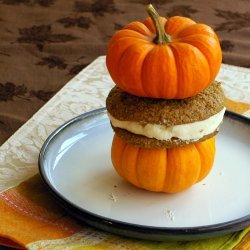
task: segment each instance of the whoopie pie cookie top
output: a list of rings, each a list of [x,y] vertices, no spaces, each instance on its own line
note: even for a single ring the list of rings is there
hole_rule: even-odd
[[[215,82],[196,96],[184,99],[173,99],[169,100],[165,99],[159,99],[140,97],[135,96],[122,91],[121,89],[116,86],[110,92],[106,100],[107,111],[116,119],[122,121],[129,121],[138,122],[142,124],[152,124],[165,125],[166,127],[183,124],[193,123],[193,122],[205,120],[221,111],[224,107],[224,94],[220,83],[215,81]]]

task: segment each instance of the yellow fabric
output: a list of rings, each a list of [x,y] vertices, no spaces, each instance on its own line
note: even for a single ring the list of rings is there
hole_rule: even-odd
[[[232,111],[236,113],[243,114],[249,111],[250,111],[250,103],[237,102],[232,100],[228,98],[225,98],[225,105],[227,109],[228,110]]]

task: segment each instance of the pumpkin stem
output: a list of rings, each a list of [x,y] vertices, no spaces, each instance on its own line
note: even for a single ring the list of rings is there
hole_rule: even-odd
[[[164,44],[172,41],[172,40],[171,36],[166,33],[163,25],[160,19],[160,17],[156,10],[154,8],[152,4],[149,4],[147,7],[147,11],[153,22],[155,26],[156,32],[156,36],[154,40],[155,43],[160,44]]]

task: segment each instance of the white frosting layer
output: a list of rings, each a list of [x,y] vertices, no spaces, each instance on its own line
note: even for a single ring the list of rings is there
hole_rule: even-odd
[[[205,120],[195,122],[191,123],[178,125],[167,127],[163,125],[153,124],[147,124],[145,125],[138,122],[125,121],[121,121],[115,118],[110,114],[108,114],[112,124],[115,127],[121,128],[133,133],[145,136],[149,138],[154,138],[160,140],[168,140],[174,137],[183,140],[189,140],[196,141],[203,137],[212,133],[218,128],[222,121],[226,108],[223,108],[221,111]]]

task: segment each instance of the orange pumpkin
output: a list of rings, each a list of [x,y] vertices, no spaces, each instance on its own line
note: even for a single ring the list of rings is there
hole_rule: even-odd
[[[205,178],[208,174],[213,164],[215,152],[215,138],[213,137],[205,141],[194,144],[192,144],[182,147],[167,149],[159,149],[153,148],[149,149],[143,148],[139,148],[125,142],[120,138],[114,134],[111,153],[112,162],[118,174],[129,182],[136,186],[150,191],[174,193],[179,192],[186,189]]]
[[[133,22],[128,24],[121,30],[115,33],[110,42],[107,49],[106,65],[113,80],[120,88],[126,92],[139,96],[146,97],[172,99],[180,99],[190,97],[196,95],[210,85],[215,78],[219,70],[222,59],[222,54],[218,38],[213,29],[206,25],[197,23],[190,19],[185,17],[175,16],[168,19],[159,16],[152,5],[148,5],[148,12],[151,17],[142,22]]]

